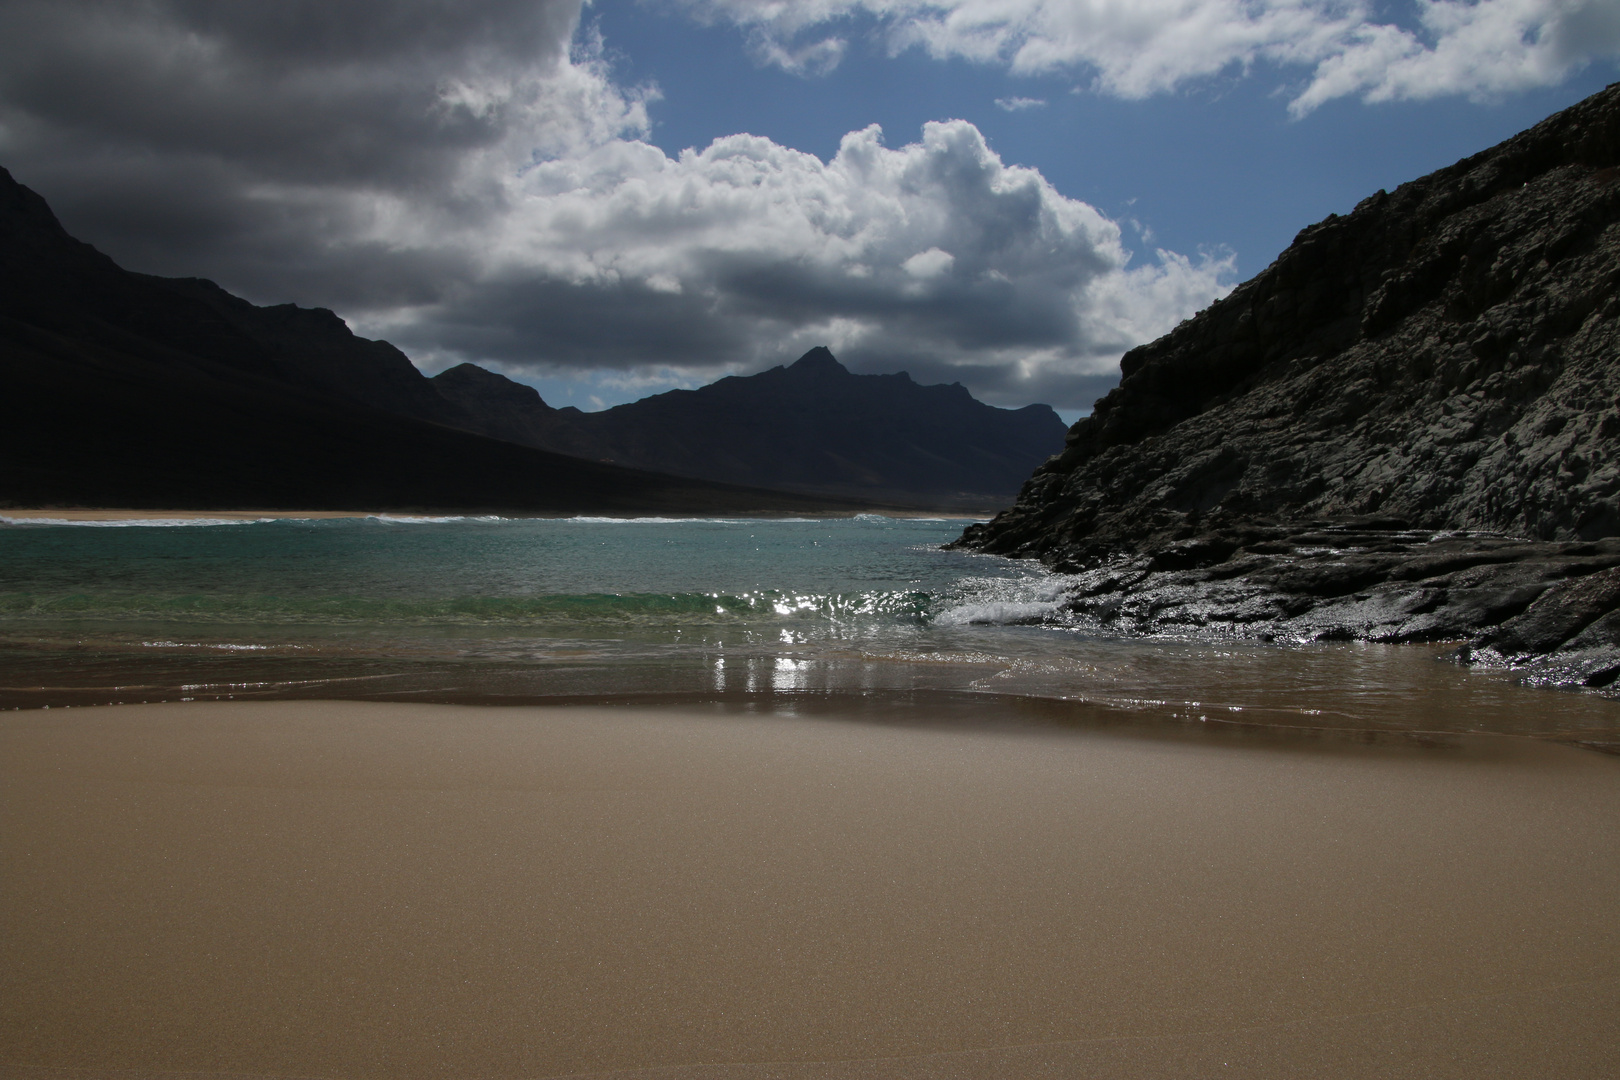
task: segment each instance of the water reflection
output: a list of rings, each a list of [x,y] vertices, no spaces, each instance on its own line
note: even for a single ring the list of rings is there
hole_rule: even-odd
[[[1305,646],[1247,645],[1095,639],[1034,628],[1001,628],[995,634],[966,631],[897,648],[805,641],[794,635],[693,646],[616,642],[451,641],[381,650],[375,641],[306,641],[246,650],[168,640],[159,648],[133,648],[96,640],[0,642],[0,708],[211,698],[326,697],[484,702],[506,702],[677,695],[687,698],[933,693],[1048,702],[1158,722],[1349,731],[1517,734],[1593,743],[1620,742],[1620,702],[1590,693],[1523,687],[1504,672],[1467,668],[1445,661],[1443,647],[1335,643]]]

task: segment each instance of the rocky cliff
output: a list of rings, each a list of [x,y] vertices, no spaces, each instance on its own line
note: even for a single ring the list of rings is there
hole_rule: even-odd
[[[1620,83],[1505,142],[1310,227],[1265,271],[1164,337],[1124,356],[1122,383],[1068,432],[1065,450],[1035,471],[1012,508],[959,541],[976,550],[1031,557],[1076,575],[1074,608],[1103,624],[1148,631],[1193,627],[1249,634],[1413,640],[1472,639],[1477,649],[1521,663],[1540,663],[1561,650],[1591,654],[1556,677],[1605,684],[1620,671],[1620,656],[1594,627],[1620,604],[1620,591],[1585,582],[1619,563],[1620,483]],[[1534,618],[1568,632],[1550,635],[1514,636],[1513,620]],[[1581,616],[1549,618],[1575,592]]]

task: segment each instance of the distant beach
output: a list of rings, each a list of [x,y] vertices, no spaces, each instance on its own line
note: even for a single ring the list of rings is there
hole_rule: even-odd
[[[324,520],[372,516],[364,511],[256,510],[181,510],[106,508],[23,508],[0,510],[0,520],[11,519],[20,522],[127,522],[181,520],[253,521],[275,519]]]

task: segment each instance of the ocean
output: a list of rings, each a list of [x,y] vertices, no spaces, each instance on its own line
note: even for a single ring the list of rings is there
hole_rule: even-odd
[[[1594,695],[1521,688],[1506,673],[1465,668],[1445,660],[1446,647],[1118,637],[1075,623],[1063,607],[1064,579],[1031,562],[942,549],[967,522],[941,518],[720,519],[454,518],[379,515],[322,519],[151,518],[95,522],[0,517],[0,708],[210,699],[331,698],[487,703],[688,700],[762,701],[774,708],[832,698],[894,703],[923,694],[971,710],[974,702],[1020,703],[1044,716],[1124,719],[1231,729],[1435,735],[1494,731],[1600,744],[1620,739],[1620,703]]]

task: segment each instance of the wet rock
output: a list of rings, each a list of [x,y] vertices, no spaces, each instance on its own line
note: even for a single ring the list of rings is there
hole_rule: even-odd
[[[1583,631],[1620,605],[1620,567],[1593,573],[1548,589],[1522,613],[1482,637],[1479,644],[1510,660],[1553,652],[1568,643],[1573,646]]]
[[[1491,536],[1325,528],[1315,523],[1293,533],[1272,529],[1250,549],[1240,548],[1221,564],[1185,569],[1157,569],[1149,556],[1126,556],[1073,577],[1066,612],[1077,624],[1118,633],[1221,636],[1290,641],[1361,640],[1396,643],[1468,641],[1460,660],[1522,667],[1539,681],[1608,686],[1620,668],[1620,539],[1587,543],[1533,542]]]

